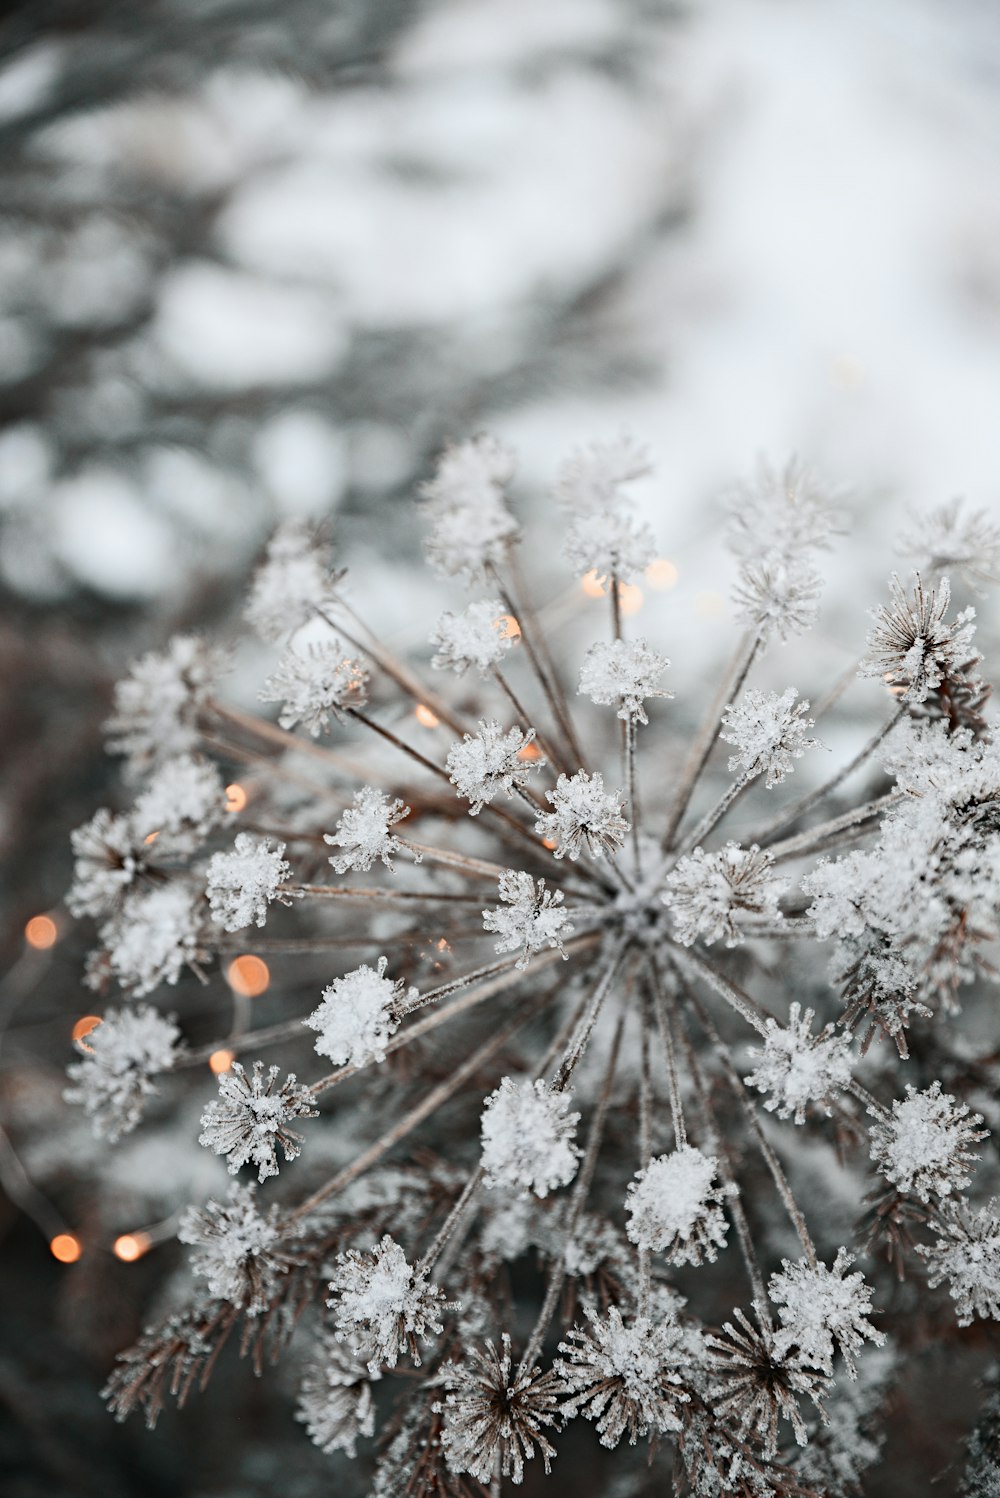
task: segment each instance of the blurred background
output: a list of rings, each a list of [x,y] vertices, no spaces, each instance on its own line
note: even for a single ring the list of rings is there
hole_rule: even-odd
[[[906,513],[959,496],[1000,518],[1000,16],[990,0],[707,0],[688,6],[652,0],[146,0],[37,0],[6,8],[0,26],[0,778],[1,1141],[0,1250],[7,1266],[0,1322],[0,1463],[12,1495],[214,1494],[317,1493],[331,1467],[248,1380],[224,1384],[154,1437],[110,1426],[95,1393],[114,1350],[131,1337],[157,1270],[98,1255],[67,1272],[50,1256],[35,1187],[80,1223],[104,1161],[59,1100],[71,1026],[88,1005],[80,982],[85,944],[59,906],[70,873],[68,831],[117,794],[100,743],[112,685],[132,657],[182,627],[238,629],[238,595],[270,529],[288,515],[324,524],[398,643],[423,647],[438,593],[419,568],[412,494],[442,442],[489,427],[519,448],[518,499],[537,540],[556,534],[544,497],[558,463],[575,445],[632,430],[657,462],[640,496],[671,564],[646,604],[682,681],[696,681],[733,636],[720,536],[723,492],[764,454],[779,462],[793,449],[847,493],[855,537],[835,555],[823,624],[800,660],[837,671],[858,651],[866,608],[880,600]],[[53,929],[32,946],[25,923],[42,913]],[[1000,634],[985,602],[984,649]]]

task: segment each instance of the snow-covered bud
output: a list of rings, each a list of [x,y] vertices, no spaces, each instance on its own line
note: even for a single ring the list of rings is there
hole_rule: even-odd
[[[435,476],[420,488],[430,529],[426,545],[429,562],[444,576],[461,576],[472,582],[481,577],[489,563],[501,563],[507,548],[518,534],[518,525],[506,506],[505,488],[514,472],[514,454],[493,437],[483,435],[448,448],[440,458]]]
[[[700,938],[710,945],[723,938],[728,946],[735,946],[744,940],[747,931],[735,919],[739,912],[781,921],[778,902],[788,887],[788,881],[773,875],[773,857],[755,844],[746,850],[731,840],[723,849],[710,853],[699,847],[690,855],[681,858],[666,879],[662,901],[672,912],[677,939],[686,946]]]
[[[415,988],[406,989],[403,980],[394,981],[386,977],[387,958],[381,955],[375,969],[365,964],[337,979],[324,990],[320,1005],[304,1022],[319,1033],[315,1048],[318,1054],[327,1056],[337,1065],[363,1066],[372,1061],[385,1061],[385,1045],[398,1026],[401,1010],[418,996]]]
[[[164,760],[197,749],[199,742],[198,713],[209,698],[226,662],[226,655],[193,636],[175,636],[163,653],[148,653],[134,663],[128,676],[115,686],[114,712],[105,725],[110,751],[127,757],[127,773],[134,778]]]
[[[721,737],[738,750],[729,760],[728,767],[731,772],[742,769],[749,778],[764,774],[768,789],[779,783],[794,770],[793,760],[801,757],[807,749],[818,746],[820,741],[807,737],[807,730],[813,726],[813,720],[805,716],[809,707],[808,701],[796,704],[797,690],[791,687],[781,694],[748,689],[739,700],[725,708]]]
[[[131,814],[137,835],[144,840],[154,838],[156,852],[189,853],[196,850],[209,832],[224,819],[225,801],[222,780],[216,765],[187,753],[162,762],[137,798]]]
[[[278,1207],[272,1205],[265,1214],[257,1210],[254,1186],[234,1184],[230,1188],[226,1204],[210,1200],[202,1207],[189,1207],[181,1217],[177,1234],[179,1242],[192,1246],[191,1267],[195,1273],[205,1278],[211,1294],[241,1307],[252,1317],[267,1309],[275,1289],[280,1268],[275,1250],[279,1240],[277,1223]]]
[[[234,851],[215,853],[208,864],[206,888],[213,919],[228,931],[240,930],[252,924],[264,926],[269,903],[276,899],[289,903],[279,890],[291,873],[290,866],[284,859],[285,844],[266,838],[259,839],[245,832],[236,835]]]
[[[576,1173],[581,1152],[573,1137],[581,1114],[569,1111],[571,1096],[542,1080],[516,1082],[505,1076],[499,1086],[485,1101],[481,1124],[482,1144],[482,1162],[487,1186],[516,1188],[523,1194],[529,1191],[543,1198],[551,1191],[569,1183]]]
[[[940,1214],[937,1224],[940,1236],[937,1242],[930,1246],[917,1245],[916,1252],[927,1261],[930,1285],[933,1289],[946,1281],[955,1304],[958,1325],[968,1327],[976,1316],[1000,1321],[1000,1200],[995,1199],[976,1212],[963,1200]]]
[[[944,622],[950,603],[950,584],[945,576],[936,588],[925,590],[920,576],[916,574],[912,597],[908,596],[898,576],[894,574],[890,580],[892,605],[872,612],[876,623],[867,640],[868,649],[860,664],[859,674],[864,677],[878,677],[889,683],[905,703],[922,704],[949,676],[966,672],[981,659],[973,646],[975,609],[968,608],[960,612],[951,624]]]
[[[335,639],[330,641],[312,642],[301,649],[290,647],[283,655],[276,670],[267,680],[259,696],[262,701],[283,703],[278,721],[281,727],[289,730],[301,723],[314,738],[327,727],[331,715],[339,719],[346,710],[365,706],[368,671],[363,661],[347,656],[340,641]]]
[[[80,1104],[93,1121],[95,1134],[112,1142],[135,1128],[141,1119],[146,1099],[157,1091],[154,1078],[173,1067],[180,1032],[172,1017],[164,1016],[150,1005],[106,1012],[101,1023],[89,1032],[85,1044],[79,1045],[83,1058],[67,1067],[67,1075],[74,1084],[64,1094],[67,1101]]]
[[[330,857],[329,861],[337,873],[342,875],[350,870],[368,872],[377,858],[392,872],[391,856],[399,850],[400,842],[389,830],[409,815],[409,809],[400,798],[393,800],[374,787],[365,786],[354,794],[352,807],[346,809],[338,820],[333,834],[324,834],[324,841],[345,851]]]
[[[980,1157],[970,1151],[970,1146],[987,1137],[988,1131],[978,1128],[984,1118],[942,1091],[940,1082],[935,1080],[927,1090],[919,1091],[911,1085],[906,1086],[906,1099],[893,1101],[891,1117],[876,1115],[871,1128],[871,1157],[882,1175],[902,1193],[916,1196],[923,1202],[962,1191],[971,1179],[971,1164]]]
[[[728,1227],[721,1204],[728,1193],[726,1188],[715,1183],[719,1161],[688,1144],[672,1152],[650,1160],[649,1164],[637,1173],[627,1190],[625,1205],[629,1219],[627,1229],[629,1239],[641,1248],[664,1253],[672,1265],[700,1264],[704,1257],[714,1263],[718,1248],[725,1247]]]
[[[604,510],[581,514],[571,522],[564,545],[564,552],[570,565],[579,577],[594,572],[598,581],[603,583],[613,578],[620,582],[630,582],[644,571],[656,555],[656,539],[649,527],[628,513]]]
[[[525,734],[517,726],[505,731],[497,720],[480,720],[476,734],[465,734],[463,740],[454,744],[448,754],[446,763],[450,778],[460,794],[471,802],[470,812],[474,817],[503,790],[509,796],[528,781],[530,775],[545,764],[544,759],[527,760],[521,757],[525,747],[535,739],[534,729]]]
[[[299,1391],[296,1419],[305,1425],[309,1438],[327,1456],[341,1449],[349,1459],[355,1457],[357,1439],[374,1435],[375,1415],[371,1384],[380,1374],[370,1375],[363,1362],[342,1342],[328,1331],[321,1333],[316,1353],[307,1366]]]
[[[461,614],[443,613],[429,639],[438,649],[430,664],[437,669],[450,669],[460,674],[474,666],[483,677],[503,659],[512,646],[514,638],[502,603],[494,599],[472,602]]]
[[[400,1352],[408,1352],[416,1366],[420,1365],[418,1341],[428,1341],[442,1330],[440,1314],[450,1307],[441,1290],[427,1282],[428,1271],[409,1264],[400,1246],[386,1234],[369,1254],[351,1250],[338,1255],[335,1271],[329,1286],[334,1295],[327,1303],[333,1312],[334,1325],[352,1350],[366,1361],[370,1373],[374,1374],[382,1364],[395,1368]]]
[[[329,549],[318,543],[301,522],[290,521],[280,527],[269,542],[264,560],[253,577],[244,616],[261,639],[268,641],[282,641],[336,601],[336,586],[344,574],[331,573]]]
[[[619,791],[605,793],[602,775],[598,771],[591,775],[582,770],[571,777],[561,774],[554,789],[544,794],[554,810],[542,816],[535,822],[535,831],[542,838],[555,843],[554,854],[557,858],[568,856],[573,862],[579,857],[585,845],[592,857],[600,858],[617,853],[623,845],[630,826],[622,815],[623,792]]]
[[[199,951],[199,929],[202,900],[196,889],[180,879],[129,894],[120,910],[101,929],[100,936],[105,948],[110,969],[120,984],[134,996],[141,996],[153,991],[161,982],[176,984],[185,965],[194,965]]]
[[[483,911],[484,928],[500,936],[494,948],[499,953],[521,949],[523,954],[516,966],[523,969],[531,955],[547,946],[562,951],[562,941],[573,933],[568,912],[560,908],[564,898],[562,891],[548,891],[544,877],[536,881],[526,872],[507,870],[498,877],[499,897],[507,908],[497,907]]]
[[[624,486],[648,475],[652,470],[646,450],[637,444],[629,434],[623,433],[619,438],[607,443],[596,442],[572,454],[563,464],[556,478],[555,493],[560,503],[573,514],[588,514],[619,509],[633,502],[623,491]]]
[[[643,703],[648,698],[671,698],[673,693],[659,688],[655,683],[670,663],[668,659],[649,647],[644,639],[631,642],[617,639],[610,643],[599,642],[590,647],[581,666],[578,691],[600,705],[618,704],[618,718],[646,724],[648,720]]]
[[[795,1348],[804,1361],[831,1375],[835,1347],[841,1352],[851,1378],[858,1376],[853,1355],[861,1351],[865,1338],[881,1346],[886,1336],[876,1329],[867,1318],[871,1312],[873,1292],[860,1272],[846,1273],[855,1260],[845,1248],[839,1248],[832,1268],[803,1259],[794,1265],[787,1260],[782,1260],[782,1270],[771,1277],[768,1288],[769,1299],[778,1307],[781,1328],[775,1333],[775,1345],[780,1357]]]
[[[851,1055],[849,1038],[829,1024],[815,1036],[810,1034],[815,1012],[808,1008],[803,1015],[798,1002],[790,1006],[787,1028],[769,1019],[763,1049],[751,1049],[750,1054],[755,1070],[743,1079],[746,1085],[771,1096],[764,1101],[765,1110],[776,1111],[779,1118],[793,1117],[797,1124],[805,1123],[807,1104],[816,1104],[829,1114],[828,1099],[839,1089],[847,1087],[851,1080]]]
[[[234,1175],[247,1162],[257,1165],[259,1181],[278,1174],[277,1147],[281,1147],[287,1163],[301,1154],[302,1136],[288,1128],[289,1120],[318,1116],[308,1088],[298,1085],[294,1074],[289,1074],[279,1088],[275,1086],[281,1069],[272,1065],[264,1077],[264,1062],[254,1062],[252,1075],[248,1077],[241,1063],[234,1061],[230,1069],[219,1077],[220,1098],[208,1105],[201,1118],[203,1131],[199,1138],[201,1145],[227,1157],[229,1173]]]
[[[775,632],[783,641],[792,635],[802,633],[811,628],[818,615],[818,601],[822,586],[822,578],[812,567],[798,559],[787,561],[777,558],[743,563],[732,595],[738,618],[747,625],[766,633]]]

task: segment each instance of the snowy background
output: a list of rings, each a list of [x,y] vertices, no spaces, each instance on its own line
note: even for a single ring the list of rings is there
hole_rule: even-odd
[[[21,928],[36,910],[56,909],[69,875],[67,832],[107,796],[99,725],[125,660],[180,626],[232,624],[236,592],[277,516],[301,515],[326,522],[397,643],[421,643],[437,606],[417,557],[411,497],[440,443],[490,427],[521,452],[518,495],[537,544],[553,535],[543,497],[559,460],[577,444],[628,429],[649,445],[658,469],[641,496],[676,575],[676,585],[649,598],[649,634],[695,680],[731,640],[721,496],[762,454],[797,452],[851,495],[855,538],[839,548],[813,657],[833,674],[855,654],[864,632],[864,610],[882,596],[901,517],[957,495],[1000,516],[1000,17],[988,2],[709,0],[687,8],[660,0],[160,0],[139,11],[114,3],[20,7],[0,25],[0,868],[4,871],[2,954],[8,969],[22,953]],[[95,1365],[120,1343],[145,1266],[117,1267],[116,1300],[100,1317],[74,1291],[15,1209],[0,1206],[0,1235],[23,1287],[0,1344],[35,1326],[34,1362],[0,1353],[0,1467],[9,1455],[21,1495],[156,1492],[150,1465],[166,1461],[166,1440],[129,1433],[107,1471],[95,1455],[111,1437],[94,1397]],[[0,1119],[14,1130],[27,1096],[57,1099],[70,1019],[80,1008],[80,944],[71,932],[26,979],[23,968],[0,989],[8,1027]],[[202,1470],[190,1493],[267,1490],[260,1449],[251,1471]],[[169,1439],[193,1449],[221,1404],[168,1424]],[[67,1169],[63,1145],[35,1146],[41,1174]],[[292,1430],[296,1464],[307,1473],[323,1469]],[[174,1495],[183,1461],[155,1475]]]

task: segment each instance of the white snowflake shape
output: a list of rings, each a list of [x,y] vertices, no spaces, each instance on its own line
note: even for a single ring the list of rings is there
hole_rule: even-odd
[[[370,870],[375,860],[379,859],[392,871],[391,857],[399,850],[400,842],[389,830],[408,815],[410,810],[401,799],[392,799],[374,787],[365,786],[354,794],[352,807],[346,809],[338,819],[334,834],[324,834],[324,841],[345,851],[330,857],[329,861],[337,873],[342,875],[350,870],[365,872]]]
[[[207,868],[207,892],[213,919],[228,931],[236,931],[255,923],[259,927],[264,925],[270,901],[277,899],[289,903],[280,892],[281,886],[289,877],[292,869],[284,859],[285,844],[266,837],[258,839],[244,831],[236,835],[234,851],[213,854]]]
[[[581,1153],[574,1136],[580,1114],[569,1111],[571,1096],[540,1079],[516,1081],[505,1076],[496,1090],[486,1098],[481,1122],[482,1160],[487,1186],[517,1188],[523,1195],[529,1191],[542,1198],[552,1191],[569,1183],[575,1175]]]
[[[375,969],[365,964],[337,979],[324,990],[320,1006],[306,1018],[305,1024],[320,1032],[314,1047],[319,1054],[328,1056],[336,1065],[362,1066],[372,1061],[385,1061],[385,1046],[399,1024],[401,1011],[418,996],[416,988],[405,989],[404,983],[386,978],[387,958],[381,955]]]
[[[508,907],[483,910],[484,929],[499,935],[494,949],[499,953],[522,949],[522,955],[515,966],[525,968],[531,955],[547,946],[562,951],[562,942],[574,932],[568,912],[561,908],[564,897],[562,892],[547,890],[544,877],[536,881],[526,872],[507,870],[498,879],[500,900]]]

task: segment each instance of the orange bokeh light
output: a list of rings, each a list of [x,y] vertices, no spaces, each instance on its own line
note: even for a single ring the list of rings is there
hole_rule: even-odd
[[[28,920],[24,929],[24,936],[28,945],[36,950],[48,950],[55,944],[58,938],[58,929],[54,920],[46,915],[36,915]]]
[[[645,570],[645,577],[654,589],[662,590],[674,587],[678,581],[679,573],[677,566],[670,560],[666,558],[660,558],[653,561]]]
[[[534,741],[530,741],[522,746],[518,752],[516,757],[522,761],[533,761],[538,760],[541,756],[541,750]]]
[[[219,1075],[226,1073],[230,1070],[235,1059],[235,1051],[223,1048],[212,1052],[208,1059],[209,1066],[214,1074]]]
[[[151,1241],[147,1233],[140,1232],[118,1236],[113,1245],[113,1252],[118,1259],[124,1262],[131,1263],[142,1257],[151,1246]]]
[[[270,973],[267,964],[260,958],[253,955],[245,954],[237,957],[229,964],[226,974],[229,985],[236,993],[248,997],[255,997],[261,994],[268,988],[270,981]]]
[[[94,1015],[85,1015],[78,1019],[74,1024],[71,1031],[71,1040],[89,1051],[91,1047],[84,1045],[84,1038],[101,1024],[101,1017]]]
[[[503,614],[495,622],[504,637],[512,640],[519,639],[522,633],[518,620],[512,614]]]
[[[587,597],[596,598],[604,596],[606,589],[605,585],[600,581],[597,571],[592,569],[582,577],[580,585],[582,590]]]
[[[423,727],[433,728],[439,725],[439,719],[437,716],[429,707],[420,702],[415,709],[415,716],[417,720]]]
[[[49,1247],[52,1254],[60,1263],[69,1264],[75,1263],[82,1255],[82,1246],[78,1238],[70,1233],[61,1233],[56,1235],[50,1240]]]
[[[547,837],[542,840],[545,847],[551,851],[555,849],[558,845],[557,839],[551,837]]]
[[[626,616],[630,616],[636,613],[643,607],[644,595],[641,588],[634,584],[618,583],[618,596],[621,613]]]
[[[225,787],[225,808],[228,813],[239,813],[247,806],[247,793],[243,786],[238,783],[233,783]]]

